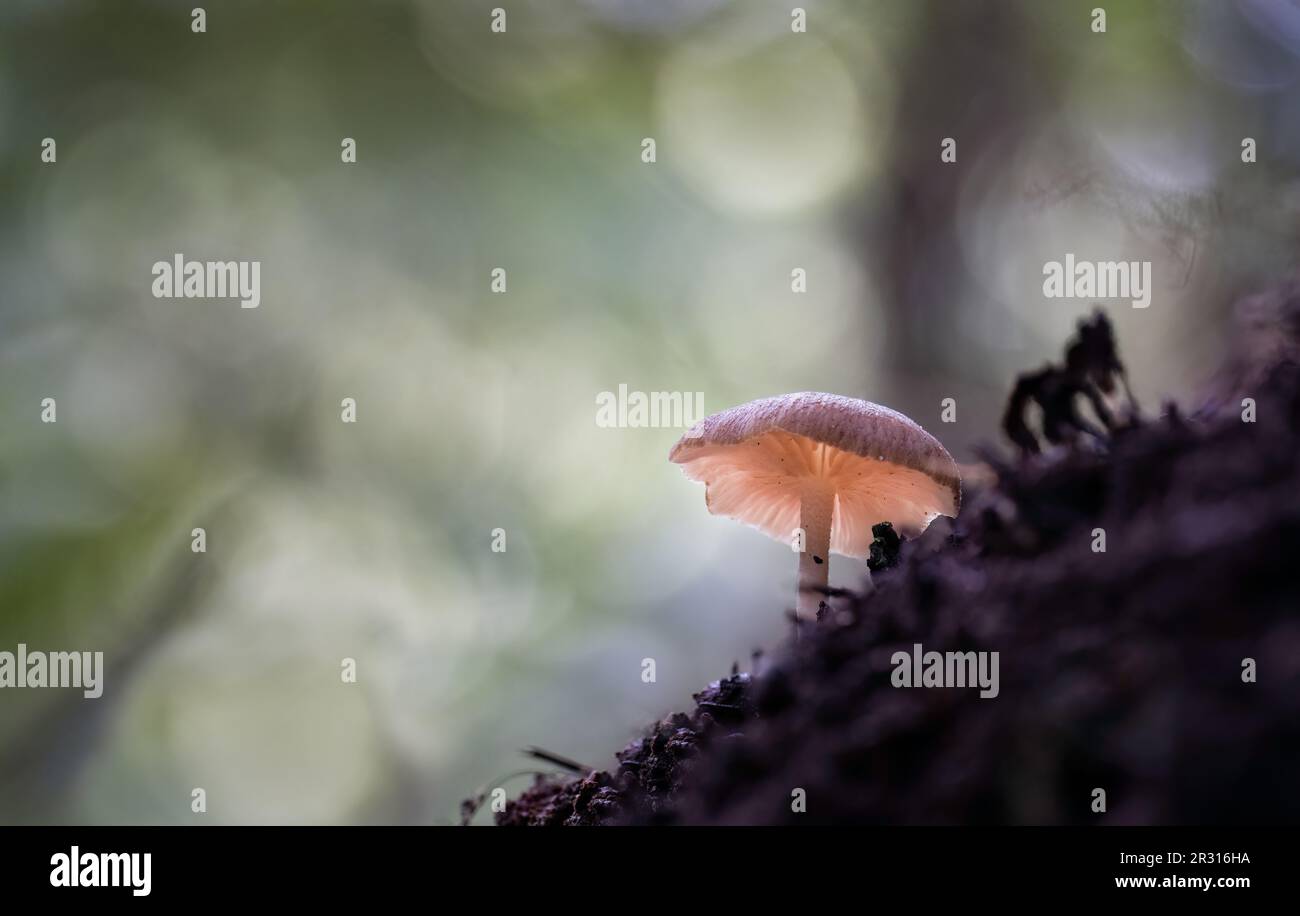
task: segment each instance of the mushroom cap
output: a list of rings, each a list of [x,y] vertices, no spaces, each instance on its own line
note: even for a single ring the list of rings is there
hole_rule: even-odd
[[[960,506],[961,487],[959,469],[946,449],[919,425],[897,411],[863,400],[823,393],[805,392],[756,400],[709,416],[692,427],[671,449],[670,460],[681,465],[687,477],[705,483],[708,511],[742,521],[787,544],[800,523],[802,493],[807,486],[833,486],[835,495],[830,547],[834,553],[863,559],[869,554],[873,524],[889,520],[904,537],[916,537],[939,515],[955,516]]]

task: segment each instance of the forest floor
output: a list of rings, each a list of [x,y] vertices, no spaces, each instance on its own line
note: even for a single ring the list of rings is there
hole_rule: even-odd
[[[989,455],[990,480],[969,488],[958,520],[941,519],[880,566],[865,593],[829,595],[827,612],[750,672],[734,672],[695,695],[695,709],[666,717],[617,754],[617,769],[540,778],[495,818],[504,825],[691,824],[1148,824],[1300,822],[1300,448],[1300,275],[1236,306],[1232,356],[1185,409],[1169,405],[1091,437],[1012,459]],[[893,686],[893,657],[920,644],[925,651],[998,653],[998,695],[984,698],[978,688],[914,689]]]

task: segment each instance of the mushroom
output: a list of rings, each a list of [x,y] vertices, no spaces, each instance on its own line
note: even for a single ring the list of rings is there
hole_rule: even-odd
[[[706,484],[706,505],[712,514],[738,519],[787,544],[802,532],[803,546],[799,560],[797,615],[815,620],[828,582],[829,552],[862,559],[869,555],[873,524],[888,520],[903,537],[917,537],[938,515],[955,516],[960,504],[960,475],[956,464],[941,444],[907,416],[871,402],[831,394],[807,392],[756,400],[715,414],[697,423],[671,448],[670,461],[681,465],[687,477]]]

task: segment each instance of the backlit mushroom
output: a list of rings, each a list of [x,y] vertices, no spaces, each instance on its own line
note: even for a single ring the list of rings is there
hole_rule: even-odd
[[[955,516],[960,506],[960,476],[956,464],[942,445],[915,422],[895,411],[870,402],[830,394],[805,392],[757,400],[713,415],[696,424],[674,445],[669,456],[691,479],[705,483],[708,511],[742,521],[787,544],[802,530],[803,550],[800,554],[797,611],[801,618],[815,619],[828,580],[829,552],[865,559],[873,542],[872,525],[888,520],[903,537],[917,537],[938,515]]]

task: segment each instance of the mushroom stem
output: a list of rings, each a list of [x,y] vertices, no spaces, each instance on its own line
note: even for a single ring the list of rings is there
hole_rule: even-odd
[[[797,613],[800,618],[815,621],[828,583],[830,537],[835,498],[835,489],[819,480],[808,481],[802,490],[800,525],[804,532],[804,550],[799,557]]]

